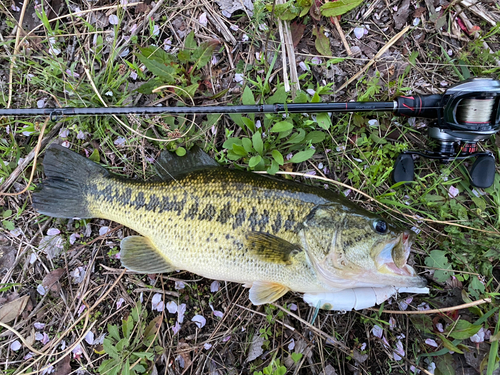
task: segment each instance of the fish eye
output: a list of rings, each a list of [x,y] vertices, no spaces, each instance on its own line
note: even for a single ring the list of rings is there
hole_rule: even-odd
[[[380,234],[384,234],[387,233],[388,229],[388,225],[387,224],[384,220],[378,219],[373,222],[373,227],[376,232]]]

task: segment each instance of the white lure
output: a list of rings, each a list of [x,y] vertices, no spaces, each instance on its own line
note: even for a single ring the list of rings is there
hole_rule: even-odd
[[[383,302],[398,293],[429,294],[429,289],[425,287],[399,287],[388,286],[384,287],[362,287],[342,290],[337,292],[313,294],[303,294],[304,301],[313,307],[319,307],[320,309],[329,310],[342,311],[359,310],[372,307]]]

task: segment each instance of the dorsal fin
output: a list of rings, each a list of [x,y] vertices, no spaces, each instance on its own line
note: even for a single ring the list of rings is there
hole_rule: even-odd
[[[219,164],[200,148],[198,146],[194,146],[187,152],[185,156],[180,157],[173,153],[164,150],[160,155],[155,164],[156,170],[159,175],[162,179],[167,181],[172,179],[174,176],[196,170],[207,168],[219,167]]]

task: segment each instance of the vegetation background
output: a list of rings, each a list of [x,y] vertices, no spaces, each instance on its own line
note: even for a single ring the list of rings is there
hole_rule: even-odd
[[[498,374],[500,219],[500,177],[498,166],[493,187],[483,190],[469,186],[466,161],[443,165],[430,160],[419,160],[413,185],[393,186],[390,176],[396,156],[404,149],[425,149],[431,146],[425,131],[429,121],[395,117],[389,113],[327,115],[323,114],[200,116],[82,116],[47,119],[43,117],[0,118],[1,227],[0,232],[0,364],[4,374],[238,374],[410,374]],[[17,108],[240,104],[335,101],[386,101],[403,94],[443,93],[448,87],[470,77],[500,77],[499,29],[500,9],[497,2],[429,0],[349,0],[234,1],[115,1],[10,0],[0,3],[0,108]],[[412,261],[420,274],[428,278],[431,295],[389,301],[378,309],[353,312],[317,311],[303,303],[300,296],[291,292],[274,305],[253,307],[241,285],[218,283],[187,273],[142,276],[124,272],[116,256],[120,240],[131,231],[107,220],[56,220],[38,215],[31,206],[31,192],[44,174],[37,157],[51,141],[59,142],[124,176],[150,180],[154,175],[152,165],[160,150],[168,149],[182,156],[193,144],[198,144],[224,166],[270,173],[299,172],[306,176],[293,178],[308,184],[323,185],[318,176],[347,184],[327,186],[361,205],[417,232]],[[408,312],[456,306],[482,300],[480,306],[414,315]],[[480,145],[500,159],[498,134]],[[405,311],[404,315],[388,314],[384,310]]]

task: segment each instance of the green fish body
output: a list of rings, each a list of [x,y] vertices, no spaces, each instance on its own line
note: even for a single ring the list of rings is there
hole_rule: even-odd
[[[250,299],[255,305],[272,302],[290,290],[309,294],[326,293],[362,286],[422,286],[423,282],[406,263],[409,241],[409,233],[398,233],[387,226],[385,233],[377,233],[374,223],[388,225],[374,215],[355,206],[346,199],[326,190],[246,172],[222,168],[199,149],[183,159],[164,152],[156,164],[163,180],[155,182],[129,180],[113,175],[97,164],[61,146],[53,145],[47,149],[44,164],[46,179],[40,191],[33,195],[33,205],[39,212],[50,216],[68,218],[102,218],[120,223],[138,232],[140,236],[126,237],[121,244],[121,262],[127,269],[142,273],[157,273],[186,270],[208,278],[242,283],[250,288]],[[371,272],[379,278],[369,280],[358,277]]]

